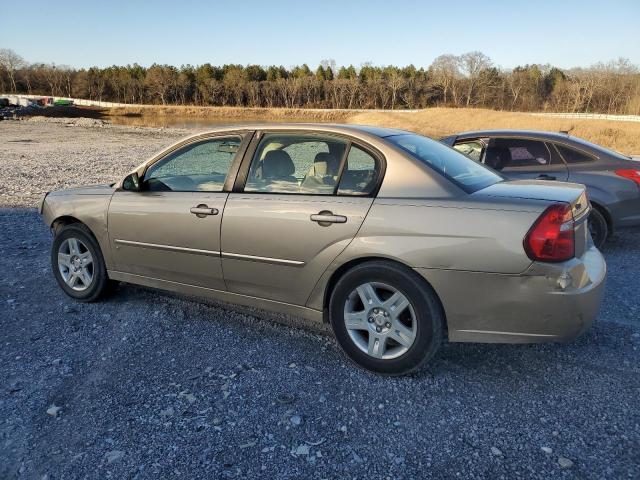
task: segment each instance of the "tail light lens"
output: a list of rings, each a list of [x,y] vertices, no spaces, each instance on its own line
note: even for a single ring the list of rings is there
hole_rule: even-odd
[[[640,170],[638,169],[619,169],[615,171],[616,175],[629,179],[635,182],[639,185],[640,185]]]
[[[554,262],[567,261],[575,256],[575,226],[570,204],[559,203],[549,206],[536,221],[527,234],[524,240],[524,248],[529,258],[535,261]]]

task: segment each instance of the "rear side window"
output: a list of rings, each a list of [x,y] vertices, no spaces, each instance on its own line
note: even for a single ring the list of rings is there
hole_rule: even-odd
[[[338,194],[343,195],[367,195],[373,192],[377,183],[379,172],[378,163],[374,157],[357,146],[352,144],[349,152],[344,170],[339,185]]]
[[[490,145],[486,150],[484,161],[486,165],[497,170],[501,170],[507,168],[540,168],[560,163],[560,161],[554,153],[545,142],[541,141],[524,139],[496,139],[491,141]]]
[[[560,154],[567,164],[586,163],[591,162],[595,160],[594,158],[586,154],[574,149],[557,144],[555,146],[558,150]]]
[[[429,138],[415,134],[402,134],[385,137],[385,139],[395,145],[453,182],[469,193],[473,192],[502,181],[503,177],[455,150]]]
[[[348,143],[342,139],[292,134],[268,134],[263,138],[253,158],[245,188],[246,192],[260,192],[326,195],[332,195],[335,191],[339,174],[340,164]]]
[[[260,143],[252,161],[244,191],[251,192],[320,195],[368,195],[374,192],[380,173],[380,164],[378,160],[361,148],[353,144],[349,140],[338,137],[297,134],[267,134]]]

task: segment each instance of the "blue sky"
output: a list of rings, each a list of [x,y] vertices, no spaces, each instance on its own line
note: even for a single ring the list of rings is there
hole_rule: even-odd
[[[84,1],[1,1],[0,48],[11,48],[30,62],[50,62],[78,67],[120,65],[136,62],[146,66],[155,62],[173,64],[231,63],[291,66],[307,62],[313,68],[323,59],[333,58],[339,66],[364,63],[427,66],[440,54],[481,50],[498,65],[507,68],[526,63],[547,63],[566,68],[624,57],[640,65],[640,0],[593,1],[589,0],[478,1],[322,0],[203,1],[187,0],[145,2],[138,0]]]

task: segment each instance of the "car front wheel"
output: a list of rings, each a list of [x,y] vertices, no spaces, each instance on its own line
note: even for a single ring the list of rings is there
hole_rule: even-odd
[[[330,299],[330,321],[339,344],[350,359],[363,368],[379,373],[390,375],[408,374],[420,368],[435,354],[441,343],[444,318],[440,304],[434,292],[417,273],[407,267],[384,261],[375,261],[361,264],[348,271],[336,284]]]
[[[53,243],[51,253],[52,270],[55,277],[62,290],[69,296],[79,301],[90,302],[98,299],[108,292],[113,285],[107,276],[105,264],[98,244],[87,227],[81,224],[71,224],[63,227],[57,231]]]

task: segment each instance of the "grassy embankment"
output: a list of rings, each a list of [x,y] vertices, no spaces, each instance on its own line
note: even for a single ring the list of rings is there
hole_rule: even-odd
[[[112,108],[108,110],[107,115],[152,117],[173,116],[182,118],[203,119],[255,120],[270,121],[282,121],[290,118],[296,121],[306,121],[341,122],[384,126],[411,130],[435,138],[448,134],[467,130],[484,129],[527,129],[552,131],[569,130],[574,135],[630,155],[640,155],[640,123],[615,121],[583,119],[566,119],[535,116],[529,114],[476,109],[434,108],[411,112],[395,111],[362,111],[315,109],[289,109],[171,106],[150,106],[144,107]]]

